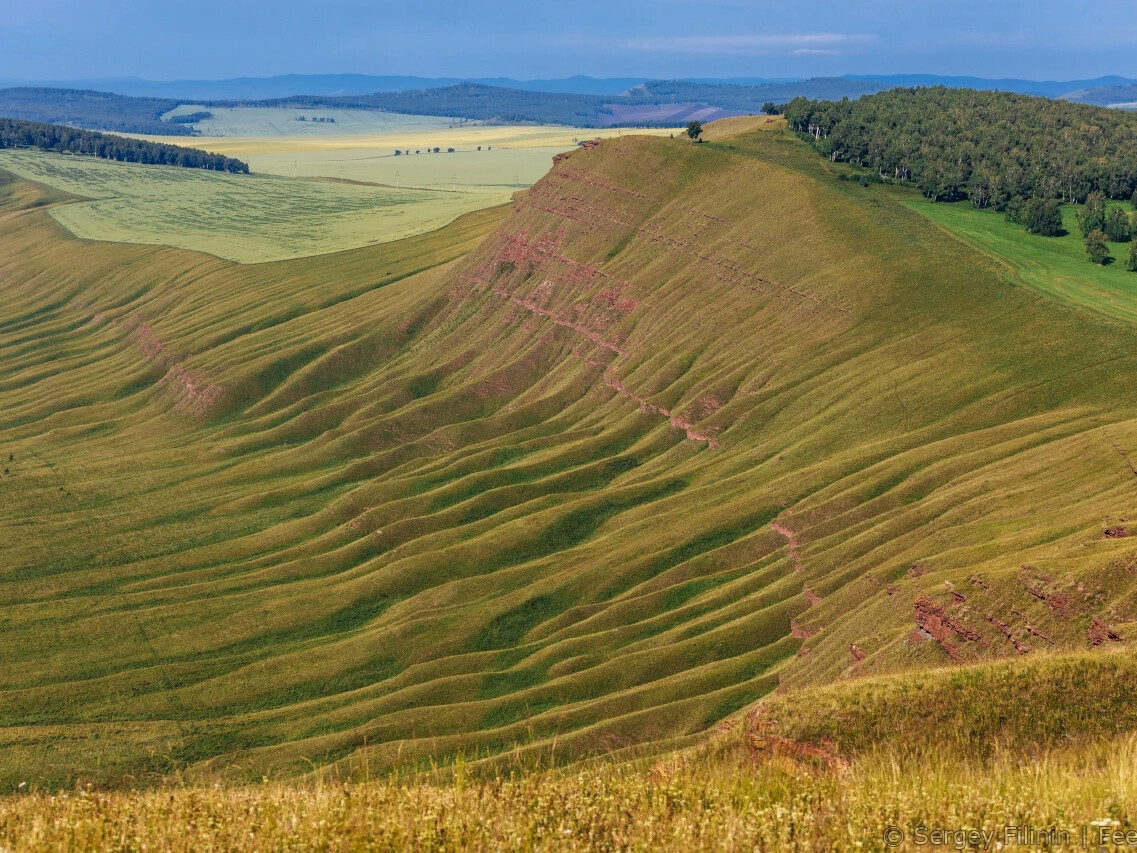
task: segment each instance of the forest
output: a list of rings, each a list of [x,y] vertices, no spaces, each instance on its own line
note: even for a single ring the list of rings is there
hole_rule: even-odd
[[[814,101],[796,97],[785,106],[786,122],[829,159],[873,170],[881,178],[914,183],[928,199],[943,201],[969,199],[977,208],[1013,209],[1029,199],[1050,199],[1079,204],[1095,191],[1111,199],[1131,199],[1137,186],[1137,115],[1099,107],[1004,92],[940,88],[898,88],[854,100]]]
[[[99,129],[112,132],[163,135],[194,135],[194,130],[183,123],[162,121],[161,116],[179,105],[177,100],[143,97],[128,97],[106,92],[52,88],[28,87],[0,89],[0,116],[16,119]]]
[[[241,160],[190,148],[123,137],[58,125],[4,118],[0,118],[0,148],[38,148],[43,150],[88,155],[111,160],[204,169],[234,173],[249,173],[249,166]]]

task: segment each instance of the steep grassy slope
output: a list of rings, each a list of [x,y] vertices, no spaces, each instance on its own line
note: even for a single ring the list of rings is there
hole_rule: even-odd
[[[177,769],[238,777],[309,769],[313,761],[376,769],[454,755],[554,759],[683,743],[775,687],[982,658],[1114,644],[1135,628],[1134,555],[1123,536],[1137,508],[1136,330],[1049,300],[895,200],[823,177],[817,158],[790,137],[754,130],[706,144],[626,136],[564,157],[467,256],[499,214],[482,212],[438,233],[386,247],[251,268],[177,251],[72,241],[42,211],[15,204],[0,220],[0,453],[13,455],[2,488],[1,779],[136,781]]]

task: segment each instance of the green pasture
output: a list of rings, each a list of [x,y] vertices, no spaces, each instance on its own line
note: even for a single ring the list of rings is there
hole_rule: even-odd
[[[1102,267],[1088,262],[1076,218],[1079,205],[1063,205],[1063,214],[1066,234],[1058,237],[1046,237],[1028,233],[1021,225],[1007,222],[1002,214],[993,211],[979,210],[968,202],[934,203],[918,197],[915,193],[904,192],[901,196],[904,203],[980,251],[1005,263],[1014,279],[1060,301],[1131,322],[1137,320],[1137,274],[1126,269],[1130,244],[1110,243],[1111,261]],[[1130,206],[1126,204],[1122,208],[1130,212]]]
[[[262,174],[234,175],[172,167],[110,162],[93,158],[34,151],[0,151],[0,168],[88,200],[53,208],[51,215],[66,229],[84,239],[171,246],[201,251],[247,264],[335,252],[354,247],[389,242],[442,227],[462,214],[509,200],[508,188],[476,193],[402,189]]]

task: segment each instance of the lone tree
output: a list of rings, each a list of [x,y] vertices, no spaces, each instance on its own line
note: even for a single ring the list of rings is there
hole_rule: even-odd
[[[687,125],[686,133],[691,140],[698,141],[702,133],[703,129],[701,122],[697,120],[693,120]]]
[[[1109,256],[1105,233],[1100,230],[1093,230],[1085,237],[1085,246],[1088,259],[1092,262],[1099,265],[1103,265]]]
[[[1137,272],[1137,242],[1132,242],[1126,266],[1127,270],[1133,272]]]
[[[1111,242],[1126,243],[1132,239],[1132,231],[1129,217],[1120,206],[1112,206],[1106,215],[1104,232]]]
[[[1023,205],[1020,215],[1022,224],[1026,227],[1028,233],[1051,237],[1060,235],[1062,231],[1062,216],[1058,201],[1051,199],[1030,199]]]
[[[1078,216],[1079,225],[1083,236],[1087,238],[1094,231],[1105,231],[1106,221],[1105,196],[1100,192],[1095,191],[1089,194],[1084,207]]]

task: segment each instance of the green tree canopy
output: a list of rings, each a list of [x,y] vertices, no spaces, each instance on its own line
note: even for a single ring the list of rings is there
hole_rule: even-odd
[[[1060,206],[1056,199],[1029,199],[1022,207],[1019,219],[1029,233],[1050,237],[1058,236],[1063,233],[1063,220]]]
[[[1088,259],[1092,262],[1100,265],[1105,263],[1109,256],[1109,253],[1106,241],[1106,235],[1101,230],[1096,230],[1089,233],[1085,238],[1085,246]]]
[[[1078,216],[1079,225],[1084,238],[1094,231],[1104,231],[1106,223],[1106,213],[1105,196],[1098,190],[1090,193],[1082,210]]]
[[[1111,242],[1126,243],[1132,239],[1132,230],[1129,215],[1119,206],[1112,206],[1105,215],[1104,231],[1107,237]]]

